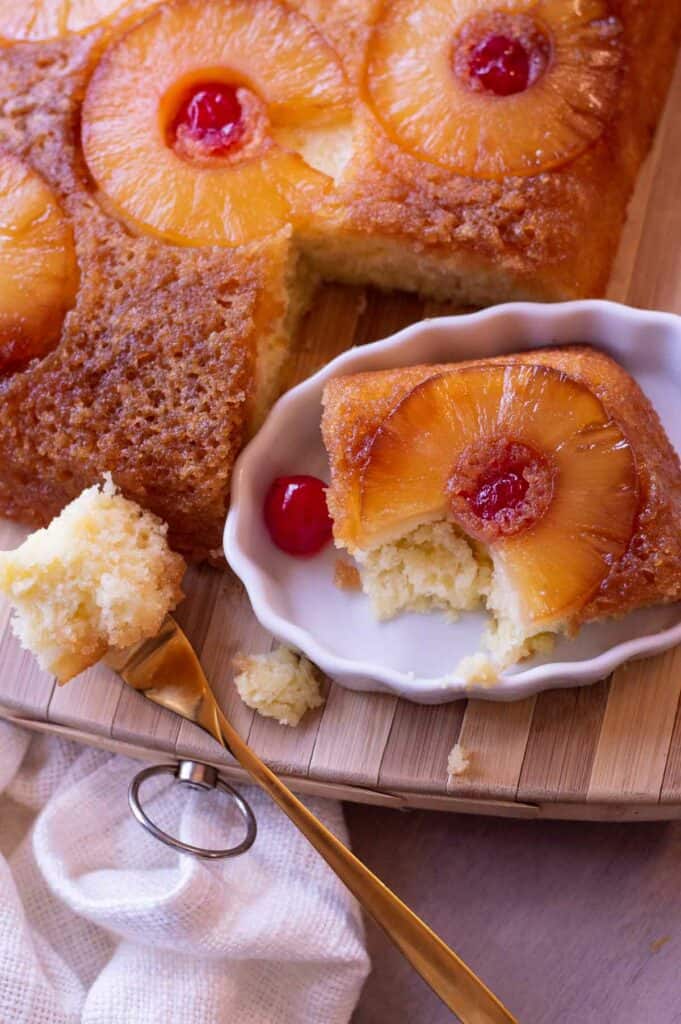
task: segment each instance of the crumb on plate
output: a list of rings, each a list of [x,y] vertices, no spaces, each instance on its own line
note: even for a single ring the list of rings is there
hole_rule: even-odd
[[[454,673],[461,677],[467,686],[478,685],[490,687],[498,683],[499,673],[499,665],[487,654],[483,652],[478,652],[461,658]]]
[[[336,560],[334,570],[334,584],[337,588],[345,590],[361,590],[361,580],[358,568],[345,560],[339,558]]]

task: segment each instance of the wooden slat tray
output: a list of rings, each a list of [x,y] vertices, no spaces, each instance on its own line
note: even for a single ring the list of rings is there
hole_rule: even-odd
[[[476,813],[591,819],[681,818],[681,647],[660,657],[622,667],[609,679],[582,689],[547,692],[514,704],[462,700],[445,706],[415,706],[390,696],[353,693],[329,683],[326,707],[308,716],[298,729],[287,729],[253,714],[240,702],[232,683],[231,660],[236,651],[267,651],[273,642],[255,621],[240,583],[231,574],[197,566],[189,571],[180,619],[194,643],[226,713],[261,756],[302,791],[386,805],[427,807]],[[0,712],[18,721],[149,760],[194,757],[221,766],[229,776],[242,774],[213,740],[126,688],[102,665],[65,687],[57,687],[19,648],[9,631],[7,606],[0,606]],[[611,283],[610,297],[635,305],[681,312],[681,70],[679,66],[653,153],[641,175]],[[289,384],[305,376],[352,343],[361,344],[386,335],[419,318],[453,310],[406,295],[387,296],[371,291],[330,286],[324,288],[304,325]],[[447,782],[446,755],[457,739],[474,754],[471,772]],[[19,543],[24,531],[14,524],[0,523],[0,548]]]

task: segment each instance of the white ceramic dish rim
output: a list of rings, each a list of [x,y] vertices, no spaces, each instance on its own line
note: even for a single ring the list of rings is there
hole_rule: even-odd
[[[224,529],[224,550],[227,561],[244,584],[257,620],[279,640],[298,649],[333,678],[353,689],[385,691],[422,703],[442,702],[472,696],[495,700],[523,699],[549,687],[566,687],[589,684],[608,675],[624,662],[662,652],[681,642],[681,621],[659,632],[620,642],[595,657],[574,661],[552,662],[532,667],[503,678],[503,684],[490,687],[472,686],[451,674],[440,678],[424,678],[373,662],[345,658],[323,647],[312,633],[275,612],[267,597],[267,577],[245,552],[239,538],[249,510],[249,466],[256,464],[261,453],[278,440],[280,418],[301,401],[321,394],[324,384],[332,377],[386,366],[383,356],[415,349],[412,362],[419,362],[418,345],[424,327],[450,331],[509,317],[556,322],[581,316],[624,318],[630,325],[664,325],[681,332],[681,318],[675,314],[634,308],[606,300],[579,300],[560,303],[510,302],[467,314],[423,319],[384,339],[347,350],[283,395],[275,404],[262,427],[238,457],[234,468],[230,509]],[[363,676],[364,686],[352,681]],[[546,344],[551,344],[549,327]]]

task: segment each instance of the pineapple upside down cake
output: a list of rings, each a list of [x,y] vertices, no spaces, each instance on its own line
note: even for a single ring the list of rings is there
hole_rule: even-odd
[[[320,277],[405,289],[474,305],[512,299],[562,299],[603,293],[628,198],[663,104],[681,29],[680,5],[657,0],[333,0],[173,0],[0,0],[0,416],[0,514],[41,524],[108,471],[125,493],[169,522],[172,545],[195,558],[219,549],[233,458],[274,397],[298,319]],[[584,549],[584,578],[594,558]]]
[[[611,358],[586,346],[571,346],[448,365],[432,365],[363,373],[332,379],[325,386],[322,431],[332,470],[327,497],[335,542],[356,557],[361,581],[378,618],[389,618],[402,611],[440,609],[452,616],[483,605],[492,616],[485,640],[490,653],[468,656],[458,669],[476,681],[493,680],[498,671],[535,652],[551,647],[553,634],[573,634],[583,622],[624,614],[642,606],[681,600],[681,464],[652,407],[633,379]]]

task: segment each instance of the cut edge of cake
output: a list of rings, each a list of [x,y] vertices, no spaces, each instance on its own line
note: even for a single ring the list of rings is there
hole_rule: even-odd
[[[518,610],[516,596],[496,567],[485,546],[467,535],[454,523],[444,518],[421,523],[397,538],[365,551],[355,550],[353,554],[358,567],[362,589],[369,599],[373,613],[378,621],[387,621],[407,611],[422,613],[439,611],[450,621],[457,621],[462,613],[481,610],[489,614],[482,640],[485,649],[464,657],[453,671],[468,683],[492,684],[503,670],[535,654],[550,652],[556,635],[569,632],[569,622],[556,621],[548,628],[539,630],[528,628]]]

